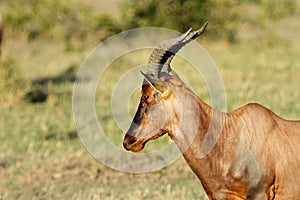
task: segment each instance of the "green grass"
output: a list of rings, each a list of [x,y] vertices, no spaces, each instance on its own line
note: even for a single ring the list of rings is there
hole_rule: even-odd
[[[45,77],[58,77],[71,66],[79,66],[90,49],[66,52],[63,44],[41,39],[29,43],[11,38],[5,41],[3,49],[4,54],[3,61],[13,59],[13,64],[20,73],[20,80],[24,80],[24,84],[17,86],[13,84],[8,85],[1,91],[0,120],[0,199],[205,199],[204,193],[199,182],[182,158],[167,168],[152,173],[138,174],[130,174],[113,170],[96,161],[85,149],[76,134],[76,129],[73,121],[71,99],[73,83],[69,81],[45,84],[50,96],[45,103],[32,104],[23,98],[34,80]],[[282,117],[289,119],[300,119],[300,93],[299,89],[300,81],[300,46],[300,28],[298,15],[267,24],[269,32],[255,32],[251,37],[247,36],[248,29],[241,29],[242,39],[234,45],[224,41],[208,40],[204,37],[199,40],[215,61],[222,76],[226,91],[226,102],[227,110],[231,111],[249,102],[258,102],[266,106]],[[144,51],[137,57],[128,55],[114,63],[102,78],[106,86],[97,90],[95,103],[100,123],[114,144],[121,147],[123,136],[122,131],[118,129],[112,118],[109,99],[116,80],[126,71],[137,63],[146,61],[150,51]],[[176,70],[185,75],[188,79],[198,95],[210,104],[210,98],[202,78],[194,73],[192,68],[183,67],[187,64],[179,58],[175,58],[173,65]],[[171,141],[165,137],[158,141],[153,141],[146,145],[145,151],[150,151]],[[130,109],[133,114],[137,106],[138,92],[132,97]],[[9,80],[19,80],[18,76]],[[0,73],[2,79],[4,74]]]

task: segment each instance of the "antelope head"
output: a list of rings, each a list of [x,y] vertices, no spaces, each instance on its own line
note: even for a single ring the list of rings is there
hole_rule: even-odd
[[[179,116],[179,103],[176,97],[176,92],[180,88],[186,87],[177,74],[171,69],[170,64],[175,54],[185,45],[203,33],[208,23],[206,22],[199,30],[195,31],[188,30],[187,32],[177,37],[162,41],[153,51],[149,59],[147,66],[146,73],[141,72],[144,77],[140,102],[138,108],[131,124],[123,140],[123,145],[125,149],[135,152],[141,151],[149,140],[155,139],[167,133],[172,137],[170,130],[175,126]]]

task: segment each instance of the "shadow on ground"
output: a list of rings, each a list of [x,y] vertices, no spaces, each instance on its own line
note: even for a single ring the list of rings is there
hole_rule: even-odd
[[[69,68],[60,74],[56,76],[43,77],[43,78],[36,79],[31,82],[31,86],[28,92],[26,93],[25,98],[28,101],[32,103],[41,103],[46,101],[49,95],[49,89],[48,84],[57,85],[64,83],[70,82],[74,82],[76,78],[77,66],[72,64]]]

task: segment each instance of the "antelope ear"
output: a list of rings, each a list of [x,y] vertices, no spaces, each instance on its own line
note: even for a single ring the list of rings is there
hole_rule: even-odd
[[[165,82],[157,78],[156,78],[144,73],[141,70],[141,73],[144,77],[146,81],[150,84],[152,88],[158,92],[163,96],[168,96],[169,92],[170,93]]]

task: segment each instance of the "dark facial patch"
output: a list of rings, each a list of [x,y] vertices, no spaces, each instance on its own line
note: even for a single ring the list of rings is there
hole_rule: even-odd
[[[144,84],[142,88],[142,97],[141,97],[139,105],[133,120],[134,123],[139,126],[141,125],[144,118],[145,118],[145,114],[147,113],[147,108],[152,102],[154,100],[153,93],[154,92],[150,85],[151,84]]]

